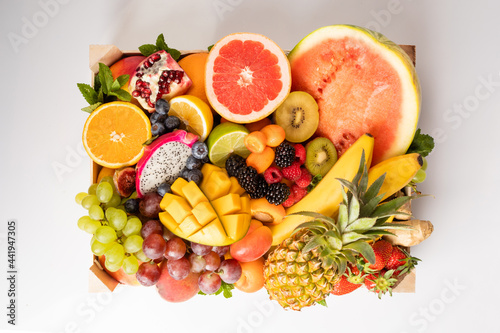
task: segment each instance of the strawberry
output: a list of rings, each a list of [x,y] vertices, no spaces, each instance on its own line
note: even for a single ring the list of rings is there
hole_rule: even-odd
[[[391,244],[387,241],[382,239],[376,242],[372,245],[376,260],[374,264],[370,264],[366,263],[365,266],[368,271],[379,271],[384,268],[392,253],[393,248]]]
[[[361,275],[359,271],[356,266],[349,265],[347,270],[335,284],[331,293],[335,295],[344,295],[349,293],[357,289],[363,285],[364,275]]]
[[[333,289],[331,292],[334,295],[344,295],[349,293],[357,289],[363,285],[361,284],[356,284],[349,282],[347,277],[343,274],[340,279],[334,284]]]
[[[415,267],[420,259],[413,257],[409,256],[407,252],[397,246],[394,246],[390,257],[385,266],[386,270],[393,270],[398,271],[398,276],[402,275],[408,272]]]
[[[392,297],[392,286],[398,281],[393,276],[394,270],[385,271],[387,270],[381,270],[381,271],[373,273],[367,276],[364,283],[368,290],[378,294],[379,300],[382,295],[388,292]]]

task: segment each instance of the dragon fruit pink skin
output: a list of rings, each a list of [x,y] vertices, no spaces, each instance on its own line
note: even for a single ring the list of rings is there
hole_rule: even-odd
[[[173,183],[174,180],[179,177],[181,171],[184,167],[187,159],[191,153],[191,147],[198,139],[197,135],[181,130],[176,131],[162,135],[145,148],[145,151],[142,157],[136,165],[136,190],[139,198],[149,192],[154,192],[160,184],[166,182]]]

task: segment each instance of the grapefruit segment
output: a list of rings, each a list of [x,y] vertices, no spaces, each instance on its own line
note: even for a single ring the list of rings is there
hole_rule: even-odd
[[[238,123],[251,123],[266,117],[274,111],[286,97],[290,91],[291,81],[290,67],[287,57],[275,43],[265,36],[251,33],[236,33],[225,37],[215,44],[208,56],[205,81],[207,97],[214,110],[227,120]]]
[[[292,91],[306,91],[317,100],[319,111],[319,123],[316,134],[330,139],[334,144],[340,157],[363,133],[371,133],[375,139],[373,158],[373,164],[397,155],[404,154],[410,145],[417,126],[420,108],[420,88],[415,69],[410,59],[402,49],[381,34],[359,27],[343,25],[335,25],[319,29],[306,36],[289,54],[292,71]]]

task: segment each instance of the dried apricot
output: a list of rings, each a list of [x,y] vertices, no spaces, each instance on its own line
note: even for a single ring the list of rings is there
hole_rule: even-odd
[[[256,169],[257,173],[262,173],[273,163],[275,155],[274,151],[271,147],[266,146],[262,153],[252,153],[247,157],[246,162],[247,166],[250,166]]]
[[[266,147],[267,137],[262,132],[258,131],[254,131],[249,134],[245,137],[244,142],[245,145],[248,149],[249,150],[254,153],[262,153]]]
[[[267,146],[273,147],[277,147],[278,146],[284,141],[285,137],[286,136],[285,131],[281,126],[273,124],[271,124],[264,127],[260,130],[267,138],[267,143],[266,141]]]

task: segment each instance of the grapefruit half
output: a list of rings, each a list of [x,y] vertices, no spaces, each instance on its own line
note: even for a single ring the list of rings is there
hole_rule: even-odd
[[[406,53],[397,45],[381,34],[361,27],[345,25],[334,25],[321,28],[311,33],[299,42],[288,55],[292,73],[292,91],[299,90],[308,92],[316,99],[319,109],[319,123],[316,134],[330,139],[334,144],[340,156],[353,143],[366,132],[372,134],[375,140],[372,165],[394,156],[404,154],[411,143],[417,126],[421,100],[419,80],[412,62]]]
[[[257,121],[271,114],[284,100],[290,92],[291,80],[290,65],[286,56],[280,47],[270,39],[260,34],[248,33],[236,33],[224,37],[214,45],[209,54],[206,66],[205,86],[207,97],[214,110],[227,120],[237,123],[249,123]]]

